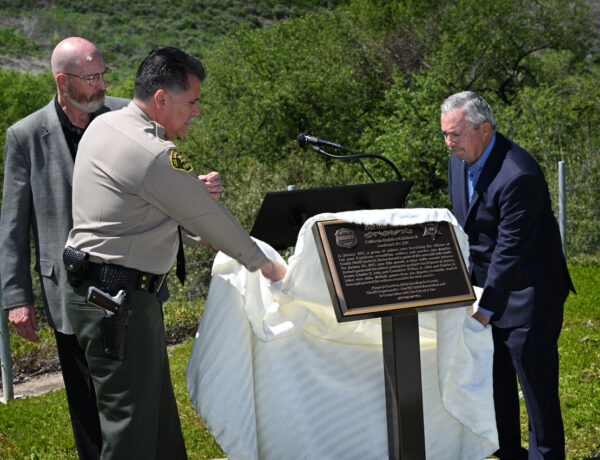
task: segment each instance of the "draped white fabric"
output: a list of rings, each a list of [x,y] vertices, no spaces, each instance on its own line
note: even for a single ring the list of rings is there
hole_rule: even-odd
[[[212,282],[186,371],[187,386],[193,405],[230,460],[257,459],[263,460],[302,459],[388,459],[381,325],[379,319],[337,323],[311,229],[316,220],[341,219],[355,223],[407,225],[429,221],[450,221],[454,226],[464,256],[468,251],[467,239],[449,211],[441,209],[395,209],[323,214],[309,219],[299,233],[295,255],[290,258],[286,278],[278,283],[270,283],[257,272],[252,273],[220,252],[214,261]],[[472,319],[466,307],[419,314],[426,453],[428,459],[482,459],[498,449],[492,393],[492,364],[493,348],[491,331]],[[269,257],[283,261],[277,252],[263,242],[258,242]]]

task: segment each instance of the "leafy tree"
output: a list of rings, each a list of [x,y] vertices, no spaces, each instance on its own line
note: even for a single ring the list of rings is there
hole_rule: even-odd
[[[557,53],[569,56],[557,65],[563,73],[571,73],[584,53],[584,9],[580,2],[565,3],[557,0],[529,2],[506,0],[484,5],[467,0],[454,2],[432,2],[430,11],[419,10],[409,3],[405,8],[399,1],[391,10],[392,34],[401,35],[406,25],[422,24],[427,34],[426,42],[416,55],[420,57],[418,70],[406,72],[399,65],[395,78],[396,83],[377,110],[361,141],[367,150],[382,152],[399,163],[417,183],[411,196],[413,205],[444,206],[448,204],[445,194],[446,173],[448,154],[439,130],[439,106],[446,97],[455,92],[470,89],[483,95],[498,114],[517,102],[520,94],[525,88],[535,88],[545,81],[553,81],[553,76],[546,71],[545,62]]]
[[[351,18],[340,14],[311,14],[299,20],[282,23],[264,31],[238,33],[227,39],[206,59],[208,76],[203,88],[202,111],[202,129],[198,137],[200,142],[208,148],[224,150],[236,156],[249,155],[267,163],[280,160],[300,131],[308,131],[330,137],[356,141],[359,136],[358,129],[365,114],[374,108],[382,84],[370,70],[369,56],[364,54],[355,34]]]
[[[474,1],[412,0],[296,1],[283,5],[273,0],[246,2],[239,0],[168,3],[163,1],[123,6],[123,0],[108,4],[92,0],[78,2],[29,0],[34,13],[6,8],[7,14],[40,22],[33,39],[50,49],[64,35],[83,34],[99,45],[112,72],[110,94],[132,97],[133,73],[142,57],[154,46],[168,44],[179,46],[203,59],[209,74],[202,87],[201,114],[179,146],[201,172],[211,168],[222,172],[226,185],[225,202],[249,228],[265,191],[285,189],[287,184],[309,187],[365,182],[367,177],[357,164],[327,160],[299,148],[295,138],[301,131],[336,141],[354,150],[385,155],[396,163],[404,176],[416,182],[409,196],[409,206],[447,206],[446,177],[448,154],[439,129],[439,105],[449,94],[469,88],[480,93],[491,103],[502,131],[533,153],[544,167],[550,183],[556,174],[556,159],[568,160],[570,181],[592,186],[598,171],[598,35],[589,0],[499,0],[485,5]],[[36,96],[28,95],[25,84],[21,96],[28,106],[16,104],[27,113],[7,115],[0,122],[7,126],[32,110]],[[365,162],[378,180],[394,179],[383,163]],[[152,17],[161,16],[160,24],[148,20],[150,9]],[[17,40],[25,55],[31,52]],[[51,84],[45,100],[54,92]],[[583,173],[583,164],[593,175]]]

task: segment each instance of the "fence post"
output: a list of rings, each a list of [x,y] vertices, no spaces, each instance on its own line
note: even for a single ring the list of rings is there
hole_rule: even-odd
[[[567,257],[566,238],[566,192],[564,166],[565,161],[558,161],[558,174],[559,204],[559,228],[560,230],[562,247],[565,259],[565,261]]]
[[[7,311],[2,308],[0,300],[0,356],[2,380],[3,394],[2,402],[6,402],[14,398],[13,389],[12,365],[11,360],[9,335],[8,326]]]

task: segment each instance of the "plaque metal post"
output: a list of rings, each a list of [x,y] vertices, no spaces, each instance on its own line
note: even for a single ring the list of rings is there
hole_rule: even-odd
[[[381,317],[383,348],[388,441],[389,460],[418,460],[426,458],[425,447],[421,372],[418,313],[414,308],[405,314]]]

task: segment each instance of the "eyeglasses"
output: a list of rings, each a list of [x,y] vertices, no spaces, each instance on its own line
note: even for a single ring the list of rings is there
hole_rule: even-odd
[[[84,76],[78,75],[62,72],[65,76],[66,75],[73,77],[76,77],[87,81],[90,86],[93,86],[97,84],[101,77],[104,81],[104,76],[106,73],[111,71],[111,69],[107,67],[106,67],[104,71],[102,72],[93,74],[88,76]]]

